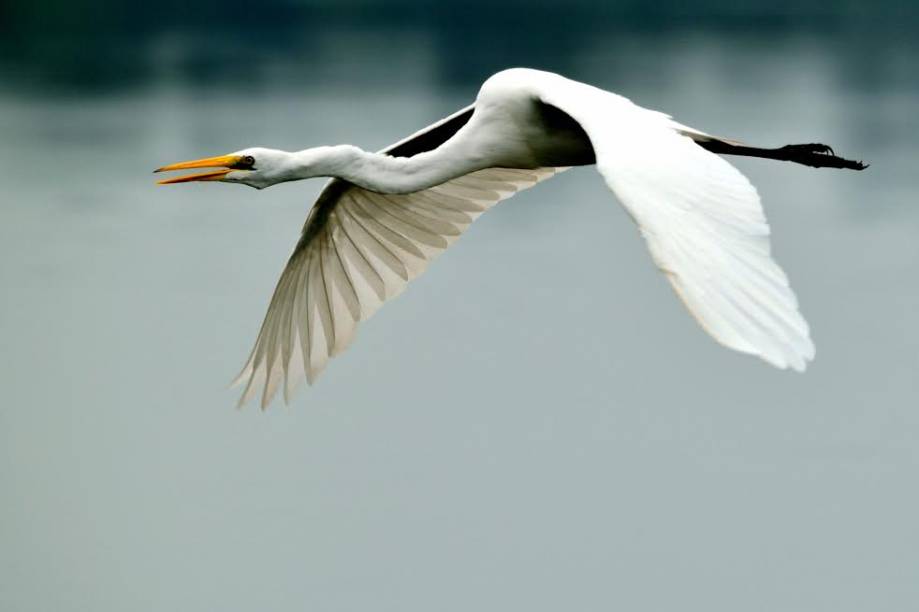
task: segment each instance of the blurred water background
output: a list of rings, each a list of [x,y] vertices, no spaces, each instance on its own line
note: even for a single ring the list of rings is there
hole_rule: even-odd
[[[865,611],[919,609],[919,239],[919,143],[919,11],[915,3],[797,2],[469,2],[431,6],[418,2],[16,2],[0,4],[0,492],[0,611],[509,610]],[[774,252],[789,274],[817,343],[817,359],[805,375],[782,372],[719,347],[697,328],[654,267],[634,227],[591,168],[572,170],[491,210],[421,278],[363,327],[353,347],[287,409],[233,411],[236,394],[225,387],[247,356],[274,284],[322,180],[256,191],[227,185],[155,186],[150,170],[165,163],[261,145],[287,149],[346,142],[377,149],[469,103],[485,76],[512,65],[550,69],[618,92],[700,129],[766,146],[815,141],[872,164],[863,174],[732,158],[758,187],[774,230]]]

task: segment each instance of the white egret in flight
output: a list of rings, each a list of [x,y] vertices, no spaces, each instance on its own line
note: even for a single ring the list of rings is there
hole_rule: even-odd
[[[282,182],[318,177],[332,177],[311,209],[299,239],[277,285],[252,353],[236,382],[245,384],[241,405],[260,391],[264,409],[283,382],[285,401],[304,376],[312,384],[331,358],[347,348],[359,322],[370,317],[383,302],[395,296],[489,207],[572,166],[595,164],[605,181],[636,222],[654,259],[694,318],[716,341],[734,350],[754,355],[777,367],[802,371],[814,355],[814,346],[786,276],[770,255],[769,229],[756,191],[745,177],[716,153],[790,161],[814,167],[864,169],[866,165],[837,157],[826,145],[800,144],[771,149],[750,147],[679,124],[665,114],[639,107],[626,98],[555,74],[531,69],[509,69],[493,75],[482,86],[473,104],[375,154],[350,145],[316,147],[296,152],[251,147],[228,155],[169,165],[156,171],[219,168],[160,182],[216,181],[242,184],[261,189]]]

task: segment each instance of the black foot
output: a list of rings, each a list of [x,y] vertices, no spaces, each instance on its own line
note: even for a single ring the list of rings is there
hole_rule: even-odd
[[[860,161],[854,161],[838,157],[830,146],[818,143],[810,143],[808,144],[794,144],[783,146],[779,150],[787,161],[791,161],[817,168],[823,167],[842,168],[858,170],[862,170],[870,166]]]
[[[793,144],[782,147],[782,149],[789,151],[790,153],[805,154],[809,153],[814,154],[821,154],[835,156],[833,149],[828,145],[817,143],[811,143],[807,144]]]

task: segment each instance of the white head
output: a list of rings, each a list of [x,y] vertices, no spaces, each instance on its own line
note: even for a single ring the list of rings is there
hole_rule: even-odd
[[[158,181],[162,184],[168,184],[197,181],[214,181],[243,184],[260,189],[282,182],[320,176],[329,176],[331,152],[339,147],[319,147],[294,153],[259,147],[252,147],[226,155],[178,163],[158,168],[155,172],[203,168],[219,168],[211,171]]]

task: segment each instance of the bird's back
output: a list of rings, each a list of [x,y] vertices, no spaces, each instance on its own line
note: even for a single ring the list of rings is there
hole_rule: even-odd
[[[496,166],[527,168],[540,167],[562,167],[595,164],[595,153],[589,137],[578,121],[574,120],[567,112],[544,102],[540,94],[548,90],[565,91],[602,108],[612,121],[620,121],[626,126],[637,117],[662,115],[635,105],[626,98],[610,92],[551,73],[533,69],[513,68],[496,73],[483,83],[477,97],[473,116],[463,130],[473,135],[481,146],[490,147]],[[465,136],[458,132],[457,137]]]

